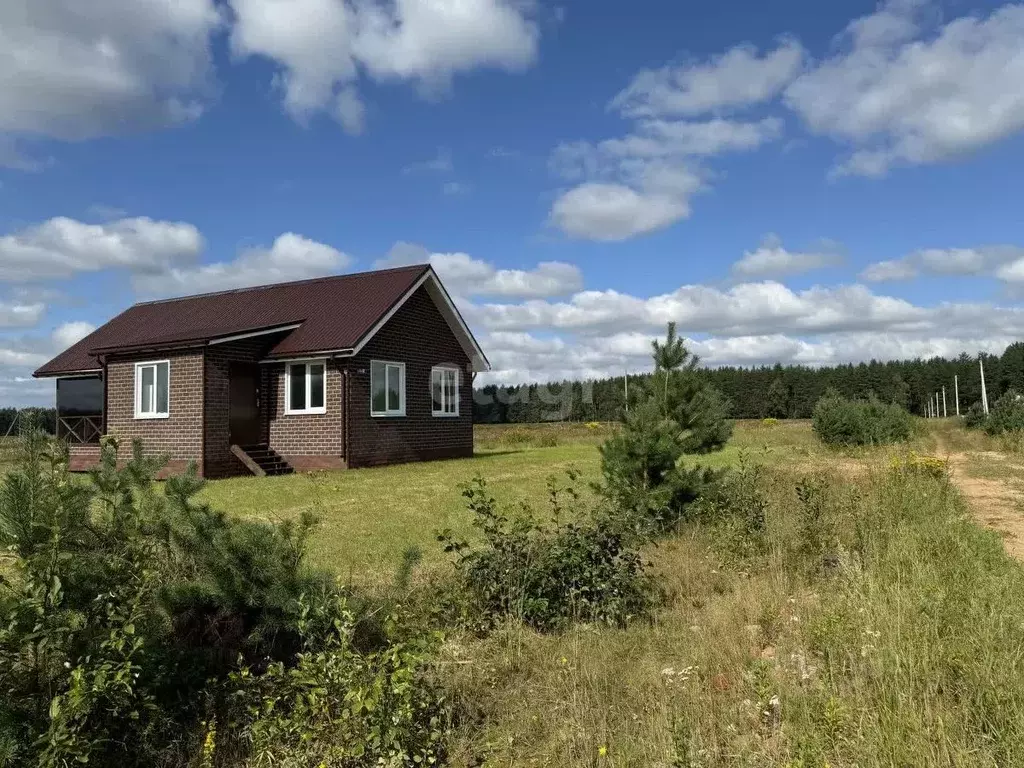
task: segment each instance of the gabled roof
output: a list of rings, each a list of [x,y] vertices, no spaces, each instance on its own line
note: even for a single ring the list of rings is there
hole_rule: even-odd
[[[57,376],[101,370],[100,355],[133,350],[162,349],[203,345],[259,333],[283,333],[266,357],[285,359],[311,354],[328,352],[344,356],[355,354],[420,286],[425,286],[478,370],[488,370],[489,363],[429,264],[412,266],[190,296],[135,304],[35,371],[36,377]]]

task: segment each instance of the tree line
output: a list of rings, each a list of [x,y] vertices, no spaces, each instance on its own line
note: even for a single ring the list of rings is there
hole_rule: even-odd
[[[19,433],[30,421],[33,427],[40,429],[49,434],[54,434],[56,426],[56,410],[52,408],[43,408],[31,407],[23,408],[5,407],[0,409],[0,438],[6,435]]]
[[[773,366],[704,368],[699,371],[727,399],[731,418],[810,418],[816,401],[831,387],[847,398],[863,398],[872,393],[883,402],[898,404],[915,414],[924,415],[930,398],[938,391],[940,413],[942,408],[941,392],[945,386],[947,415],[955,415],[954,376],[958,379],[960,413],[981,399],[979,357],[984,366],[987,395],[990,403],[1010,389],[1024,393],[1024,341],[1009,345],[1001,355],[970,356],[966,352],[951,360],[943,357],[883,362],[876,361],[821,367],[777,364]],[[488,385],[474,390],[474,420],[479,423],[528,423],[544,421],[613,421],[622,417],[629,387],[640,392],[652,374],[637,374],[596,380],[570,381],[512,386]]]

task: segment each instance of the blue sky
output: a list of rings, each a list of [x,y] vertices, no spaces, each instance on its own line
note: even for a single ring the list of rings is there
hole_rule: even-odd
[[[86,11],[72,0],[15,0],[0,13],[0,404],[47,402],[53,384],[30,380],[30,370],[127,305],[142,299],[431,260],[460,304],[495,366],[493,381],[590,376],[645,367],[649,339],[673,319],[709,364],[808,363],[999,350],[1024,332],[1019,300],[1024,279],[1024,178],[1024,4],[962,2],[748,2],[464,0],[95,0]]]

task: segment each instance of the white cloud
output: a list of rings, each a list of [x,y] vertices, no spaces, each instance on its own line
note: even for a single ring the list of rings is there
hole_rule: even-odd
[[[141,274],[135,277],[134,284],[139,293],[150,296],[177,296],[290,281],[336,274],[348,268],[353,261],[348,255],[330,246],[290,232],[279,236],[269,248],[255,248],[247,250],[231,261],[209,263],[185,268],[173,268],[160,273]]]
[[[446,148],[442,147],[437,150],[436,156],[427,160],[413,162],[405,166],[401,171],[405,174],[420,172],[429,172],[446,173],[451,172],[454,168],[451,150]]]
[[[798,74],[804,57],[803,48],[796,41],[788,40],[781,43],[775,50],[760,56],[755,48],[749,45],[739,45],[705,63],[663,67],[655,70],[644,70],[637,74],[629,85],[612,100],[610,107],[629,116],[642,117],[670,115],[694,115],[732,108],[740,108],[767,101],[773,97]]]
[[[533,298],[561,296],[580,290],[583,284],[582,274],[576,266],[561,262],[541,262],[533,270],[499,269],[487,262],[473,258],[465,253],[432,253],[422,246],[398,241],[386,256],[375,263],[375,269],[412,264],[431,264],[449,291],[458,296],[485,296],[515,298]]]
[[[96,326],[91,323],[84,321],[72,321],[61,324],[54,330],[52,336],[56,352],[60,352],[68,348],[87,336],[95,330]]]
[[[81,140],[131,129],[173,124],[195,118],[201,110],[210,63],[209,38],[220,22],[213,0],[64,0],[7,0],[0,4],[0,134],[49,137],[67,140]]]
[[[23,327],[31,327],[37,325],[45,312],[45,304],[38,302],[27,303],[16,301],[0,301],[0,328]]]
[[[991,275],[1007,282],[1015,282],[1021,278],[1015,277],[1014,264],[1024,259],[1024,248],[1005,245],[971,248],[931,248],[918,250],[899,259],[878,262],[868,265],[860,274],[861,279],[874,282],[905,280],[922,275],[969,276]]]
[[[203,247],[202,237],[194,226],[182,222],[156,221],[145,217],[121,219],[100,224],[89,224],[63,217],[56,217],[43,223],[0,237],[0,279],[8,281],[29,281],[65,277],[78,273],[113,268],[123,268],[138,272],[157,272],[176,264],[196,260]]]
[[[466,194],[470,191],[471,187],[467,183],[456,181],[447,181],[442,186],[442,193],[448,196],[456,196]]]
[[[625,136],[596,143],[582,142],[563,143],[556,148],[551,159],[552,169],[567,179],[582,182],[560,194],[553,204],[549,216],[549,223],[571,237],[609,241],[622,240],[662,229],[690,216],[690,198],[704,187],[704,174],[697,158],[733,151],[750,150],[781,135],[781,122],[773,117],[750,123],[717,119],[701,122],[646,120],[637,123],[633,132]]]
[[[669,293],[642,299],[612,290],[579,292],[564,302],[528,301],[518,304],[481,304],[466,310],[482,326],[493,331],[531,331],[541,329],[592,335],[663,328],[668,321],[676,321],[683,332],[733,336],[773,333],[821,334],[877,330],[916,330],[929,321],[931,311],[897,298],[877,295],[861,285],[810,288],[797,292],[777,282],[740,283],[725,290],[704,285],[684,285]]]
[[[836,265],[842,262],[842,258],[834,243],[823,243],[821,248],[812,251],[796,252],[786,250],[779,239],[773,235],[766,236],[757,249],[745,252],[742,258],[732,265],[731,271],[734,276],[745,279],[772,277],[797,274]]]
[[[850,23],[842,39],[842,50],[797,78],[785,91],[785,103],[802,117],[811,131],[854,144],[854,153],[837,167],[834,172],[880,177],[893,165],[929,163],[977,149],[1024,129],[1024,91],[1018,85],[1024,78],[1024,5],[1008,4],[986,16],[957,18],[930,35],[921,18],[922,1],[899,0],[885,4],[875,13]]]
[[[658,231],[690,216],[690,198],[705,186],[706,173],[702,164],[706,158],[728,152],[749,151],[781,136],[783,123],[774,116],[753,121],[717,118],[702,120],[665,120],[661,115],[674,110],[640,109],[621,94],[611,104],[629,117],[641,116],[626,135],[594,143],[583,141],[561,143],[552,154],[550,165],[562,177],[578,184],[559,193],[549,213],[548,223],[571,237],[607,241],[621,240]],[[701,106],[693,111],[706,111],[707,107]]]
[[[624,184],[587,182],[564,192],[555,202],[549,216],[550,223],[571,237],[603,241],[618,241],[663,229],[690,215],[689,196],[700,188],[700,179],[695,175],[688,175],[686,185],[674,191],[661,191],[651,188],[637,190]],[[680,170],[681,178],[687,172]]]
[[[515,71],[528,67],[536,57],[540,29],[532,18],[533,3],[508,0],[392,0],[228,0],[236,18],[230,38],[236,56],[262,56],[271,59],[279,69],[277,81],[282,90],[286,112],[302,122],[323,109],[338,118],[347,130],[362,129],[365,114],[355,87],[361,72],[378,81],[412,81],[428,94],[446,88],[455,75],[484,67]]]

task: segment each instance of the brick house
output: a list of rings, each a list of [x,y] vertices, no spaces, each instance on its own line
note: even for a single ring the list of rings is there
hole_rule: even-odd
[[[214,478],[245,474],[276,474],[309,469],[355,467],[472,455],[472,377],[490,365],[432,267],[420,265],[135,304],[37,370],[34,376],[56,378],[58,434],[69,442],[72,469],[86,469],[97,462],[101,435],[119,435],[122,451],[128,452],[133,438],[141,439],[145,452],[169,456],[168,473],[178,472],[193,461],[204,476]]]

